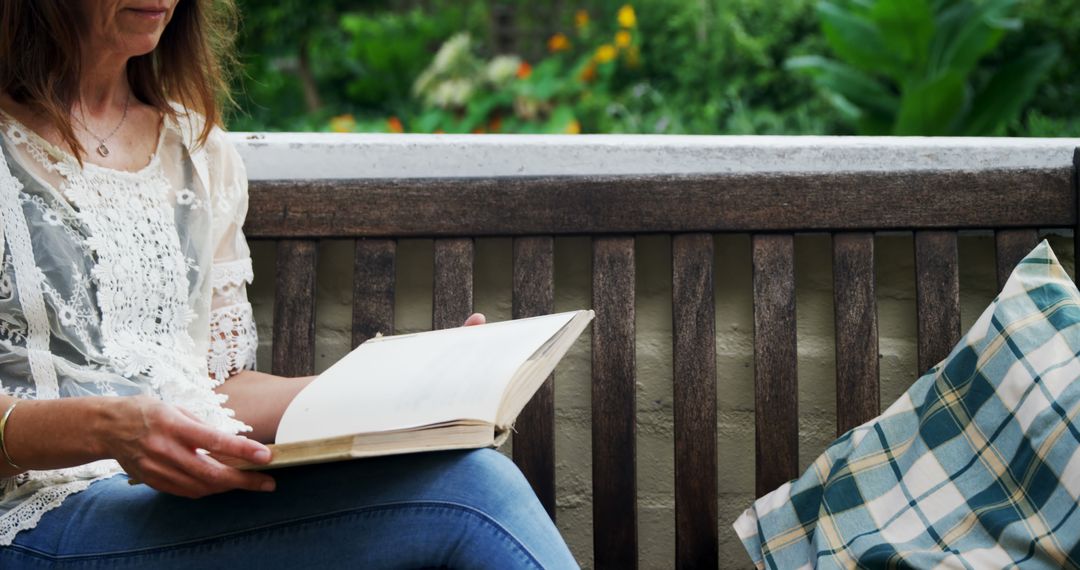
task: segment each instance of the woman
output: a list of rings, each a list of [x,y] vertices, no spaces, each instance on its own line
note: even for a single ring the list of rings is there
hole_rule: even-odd
[[[252,280],[249,253],[241,228],[248,204],[243,166],[218,127],[224,84],[219,61],[232,4],[221,0],[0,0],[0,230],[3,255],[0,285],[0,568],[248,567],[575,567],[560,536],[514,465],[493,450],[422,454],[284,470],[272,475],[235,470],[196,450],[263,463],[284,406],[311,378],[277,378],[254,371],[255,331],[244,287]],[[130,486],[128,475],[146,484]],[[477,314],[465,324],[484,322]]]

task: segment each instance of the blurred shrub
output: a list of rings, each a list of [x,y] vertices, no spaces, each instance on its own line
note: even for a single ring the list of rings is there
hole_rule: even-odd
[[[401,12],[386,9],[387,2],[365,2],[366,11],[359,11],[355,0],[280,0],[274,3],[240,0],[243,22],[239,44],[244,71],[236,82],[239,111],[229,116],[229,127],[238,130],[325,130],[332,116],[356,115],[359,128],[370,129],[383,124],[387,115],[410,112],[409,90],[414,79],[427,64],[431,55],[445,39],[462,30],[483,30],[487,18],[479,2],[429,1],[437,11],[437,17],[417,9]]]
[[[1044,81],[1040,83],[1023,118],[1015,121],[1008,134],[1024,136],[1059,136],[1080,137],[1080,71],[1077,58],[1073,55],[1080,53],[1080,13],[1075,2],[1064,0],[1027,0],[1021,4],[1019,14],[1025,25],[1018,32],[1009,35],[1003,43],[1002,53],[1018,53],[1028,46],[1051,42],[1061,45],[1065,57],[1060,58],[1051,68]]]
[[[574,31],[554,33],[547,41],[548,56],[533,65],[514,55],[500,55],[487,59],[478,56],[470,37],[465,34],[455,36],[446,42],[414,83],[414,94],[423,102],[423,110],[407,126],[409,131],[461,133],[478,132],[549,133],[579,133],[586,129],[603,129],[606,116],[610,114],[613,86],[625,82],[641,65],[637,13],[631,5],[624,5],[618,12],[614,22],[594,22],[584,10],[575,15]]]
[[[1021,21],[1016,18],[1018,0],[824,0],[817,5],[825,37],[839,60],[818,56],[806,56],[790,59],[787,67],[810,74],[842,115],[857,125],[859,134],[932,135],[990,135],[1003,133],[1009,122],[1015,119],[1060,55],[1060,47],[1055,44],[1030,47],[990,68],[979,63],[995,49],[1008,31],[1019,29]]]

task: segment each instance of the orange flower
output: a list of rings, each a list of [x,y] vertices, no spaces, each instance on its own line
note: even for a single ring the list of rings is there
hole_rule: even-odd
[[[583,9],[580,9],[575,12],[575,26],[579,29],[586,27],[589,23],[589,16],[587,11]]]
[[[330,131],[341,133],[354,132],[357,124],[353,115],[351,114],[343,114],[331,118],[329,122]]]
[[[590,82],[596,79],[597,73],[596,65],[595,61],[590,61],[587,65],[581,72],[579,77],[582,81],[586,82]]]
[[[502,117],[497,115],[489,121],[488,130],[494,133],[500,132],[502,127]]]
[[[532,67],[526,62],[522,61],[520,64],[516,73],[516,77],[519,79],[526,79],[531,75],[532,71]]]
[[[570,42],[566,35],[560,33],[556,33],[548,39],[548,48],[550,52],[555,53],[568,50],[570,47]]]
[[[395,116],[391,116],[387,121],[387,128],[389,132],[396,133],[404,133],[404,128],[402,122]]]
[[[487,132],[485,128],[481,126],[482,127],[477,127],[472,130],[472,134],[484,134]]]
[[[602,64],[614,60],[617,55],[617,50],[610,44],[602,44],[597,50],[594,56],[595,62]]]
[[[621,30],[615,34],[615,44],[619,49],[625,48],[630,46],[632,38],[630,32],[625,30]]]
[[[572,119],[564,129],[564,133],[569,134],[580,134],[581,130],[581,126],[578,120]]]
[[[617,15],[617,19],[620,25],[624,28],[632,28],[636,26],[637,19],[634,9],[631,5],[627,4],[622,6],[619,10]]]

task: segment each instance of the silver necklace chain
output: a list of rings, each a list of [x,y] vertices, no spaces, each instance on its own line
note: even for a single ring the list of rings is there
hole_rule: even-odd
[[[100,137],[92,131],[82,119],[72,116],[82,127],[90,135],[100,143],[95,150],[102,157],[109,157],[110,151],[105,143],[117,132],[125,122],[131,98],[130,91],[126,99],[121,120],[105,138]],[[82,106],[80,106],[80,114],[84,114]]]

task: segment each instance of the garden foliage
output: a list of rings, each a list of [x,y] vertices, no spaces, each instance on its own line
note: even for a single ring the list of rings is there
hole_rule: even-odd
[[[239,82],[239,108],[228,120],[233,129],[406,132],[792,134],[1009,134],[1076,135],[1080,124],[1074,103],[1080,95],[1080,76],[1071,58],[1058,57],[1060,46],[1070,53],[1080,48],[1080,17],[1061,0],[770,0],[582,0],[577,5],[547,0],[505,0],[283,0],[273,3],[239,0],[244,19],[240,49],[244,69]],[[494,36],[496,7],[508,3],[518,6],[518,18],[533,17],[516,37],[520,53],[498,53]],[[551,17],[536,21],[535,14],[547,10]]]
[[[929,135],[1001,135],[1010,121],[1014,120],[1061,55],[1057,44],[1035,45],[991,67],[979,64],[996,49],[1008,32],[1019,29],[1023,23],[1016,16],[1019,0],[822,0],[817,7],[824,35],[837,59],[813,55],[790,59],[786,67],[811,74],[841,115],[856,124],[860,134]]]

